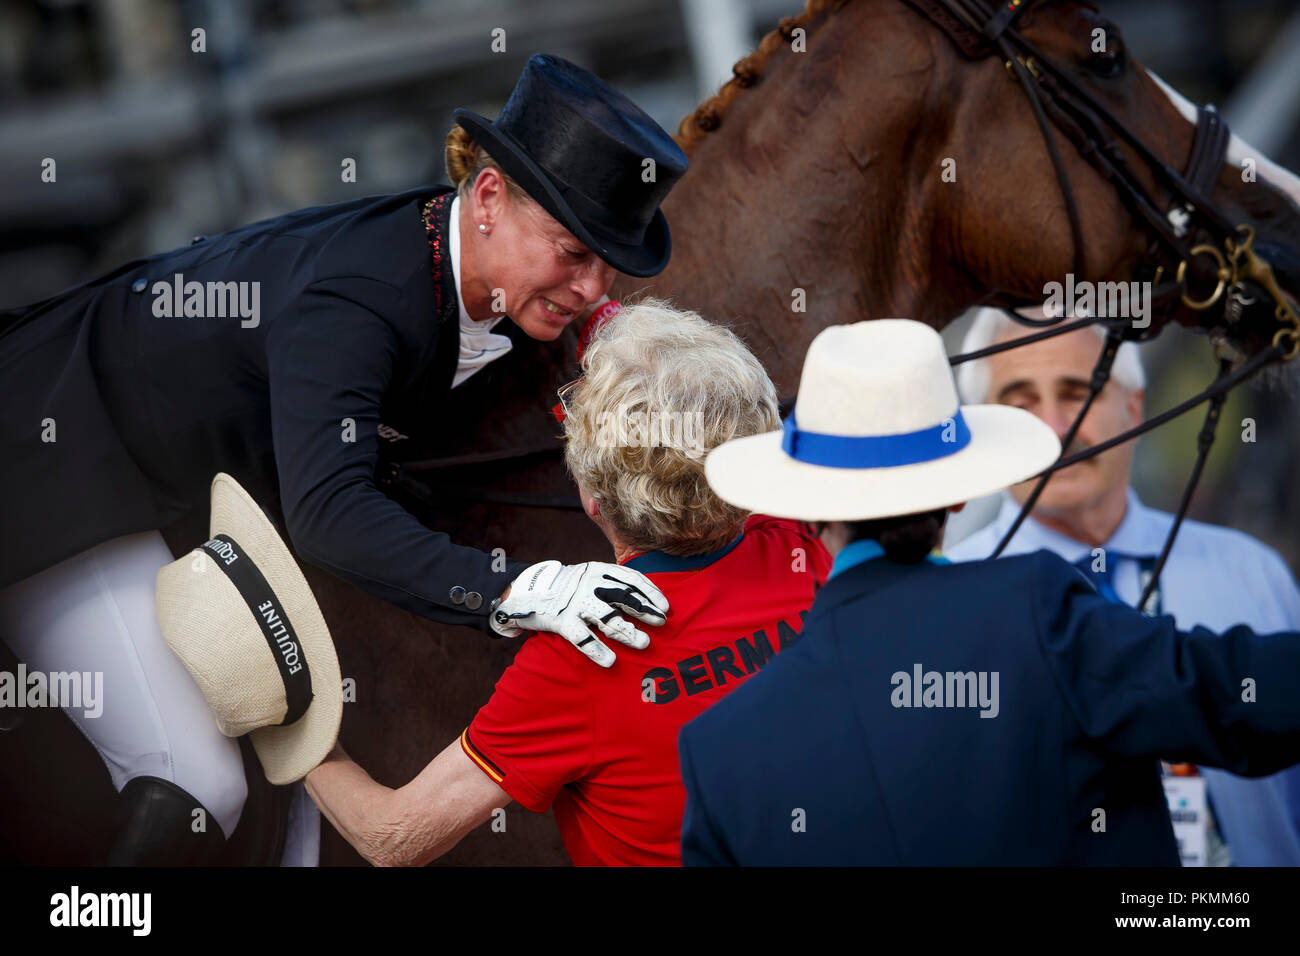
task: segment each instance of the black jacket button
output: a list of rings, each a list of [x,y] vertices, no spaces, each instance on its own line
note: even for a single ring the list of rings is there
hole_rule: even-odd
[[[454,586],[449,593],[449,597],[453,604],[459,605],[465,603],[467,593],[466,589],[460,586]]]
[[[483,599],[481,593],[470,591],[465,598],[465,607],[470,610],[476,610],[482,605]]]
[[[144,292],[148,285],[148,280],[144,278],[139,278],[132,283],[131,290],[135,293]]]

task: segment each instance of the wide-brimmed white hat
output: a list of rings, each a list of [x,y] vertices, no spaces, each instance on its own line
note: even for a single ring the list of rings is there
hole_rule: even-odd
[[[732,440],[713,450],[706,460],[706,476],[714,491],[727,502],[749,511],[811,521],[855,521],[905,515],[946,507],[1005,488],[1039,473],[1058,458],[1061,444],[1052,428],[1025,410],[999,405],[960,405],[941,337],[930,327],[907,319],[884,319],[826,328],[813,340],[805,360],[796,405],[780,431]]]
[[[248,734],[269,782],[282,785],[299,780],[324,759],[336,742],[343,706],[340,670],[333,642],[307,581],[271,522],[240,484],[223,472],[212,480],[209,541],[159,571],[156,583],[156,612],[163,636],[202,690],[221,732],[230,738]]]

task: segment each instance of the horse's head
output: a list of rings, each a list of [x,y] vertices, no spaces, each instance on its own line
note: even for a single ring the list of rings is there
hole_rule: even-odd
[[[798,380],[799,362],[816,332],[830,324],[904,315],[941,327],[970,305],[1042,303],[1045,284],[1075,279],[1171,282],[1178,266],[1168,249],[1147,260],[1157,234],[1124,196],[1046,116],[1064,175],[1058,176],[1023,81],[1029,79],[1038,102],[1038,78],[1008,70],[1002,51],[990,48],[980,33],[943,14],[957,0],[808,0],[802,15],[786,19],[734,68],[736,77],[683,121],[678,139],[691,157],[691,169],[664,205],[675,236],[673,262],[649,287],[713,318],[737,320],[785,392]],[[1045,59],[1098,108],[1132,132],[1162,168],[1185,170],[1196,127],[1126,49],[1121,32],[1088,4],[1061,0],[1026,0],[1014,25]],[[1256,228],[1255,249],[1274,265],[1279,282],[1294,295],[1299,288],[1300,210],[1266,182],[1266,160],[1249,183],[1231,153],[1215,177],[1211,161],[1208,199],[1232,236],[1242,223]],[[1112,139],[1160,224],[1177,202],[1177,186],[1148,166],[1138,149],[1104,123],[1095,138],[1104,148]],[[1272,336],[1274,306],[1255,282],[1243,294],[1259,301],[1243,309],[1236,328],[1257,327],[1247,351]],[[1185,266],[1191,298],[1209,296],[1217,284],[1214,256],[1201,253]],[[1179,320],[1207,326],[1224,315],[1225,290],[1212,310],[1193,312],[1173,294],[1168,299]],[[1072,190],[1082,241],[1075,242],[1060,181]],[[1197,213],[1183,242],[1189,250],[1209,240],[1195,233],[1205,217]],[[1153,330],[1169,317],[1159,312],[1150,318]],[[622,295],[645,285],[624,282]]]
[[[1062,283],[1084,263],[1075,280],[1170,282],[1185,258],[1186,290],[1154,308],[1153,328],[1170,319],[1205,328],[1221,327],[1250,353],[1267,344],[1300,291],[1300,207],[1268,177],[1286,176],[1300,197],[1300,183],[1235,138],[1224,154],[1210,149],[1201,193],[1208,209],[1167,215],[1186,201],[1159,165],[1186,175],[1197,134],[1195,109],[1166,88],[1133,58],[1118,27],[1090,4],[1068,0],[1031,1],[1016,26],[1048,63],[1013,49],[1029,69],[1022,75],[1042,97],[1044,116],[1057,145],[1066,184],[1059,183],[1043,133],[1021,81],[998,52],[968,60],[931,25],[944,54],[936,58],[935,95],[954,107],[947,146],[954,161],[955,188],[936,191],[936,221],[957,224],[945,234],[949,255],[969,275],[972,286],[997,290],[1001,305],[1043,300],[1046,283]],[[1073,236],[1064,189],[1072,192],[1082,244]],[[1095,147],[1112,175],[1083,155]],[[1124,167],[1132,171],[1131,190],[1123,182]],[[1184,255],[1167,238],[1170,234],[1182,244]],[[1139,207],[1145,201],[1152,216],[1144,218]],[[1139,142],[1126,142],[1125,127]]]

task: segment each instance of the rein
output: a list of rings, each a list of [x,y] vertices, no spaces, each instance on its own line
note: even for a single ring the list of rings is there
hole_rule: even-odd
[[[542,448],[493,452],[407,462],[383,461],[376,475],[378,484],[393,491],[405,493],[436,513],[439,504],[448,501],[500,504],[509,506],[571,511],[583,511],[577,494],[556,495],[542,493],[501,491],[483,488],[479,483],[462,481],[438,482],[436,476],[432,481],[415,476],[493,463],[524,463],[531,459],[538,461],[560,459],[563,453],[562,445]]]

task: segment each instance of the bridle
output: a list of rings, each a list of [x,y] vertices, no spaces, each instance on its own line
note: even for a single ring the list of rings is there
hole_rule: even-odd
[[[1153,281],[1155,303],[1169,305],[1177,298],[1190,309],[1204,312],[1226,299],[1224,294],[1248,281],[1260,285],[1273,302],[1278,329],[1274,341],[1286,345],[1289,358],[1300,352],[1300,320],[1278,285],[1270,265],[1253,249],[1254,231],[1248,224],[1233,225],[1209,200],[1230,141],[1230,131],[1216,110],[1200,107],[1191,151],[1183,174],[1176,172],[1066,70],[1051,60],[1015,27],[1017,18],[1044,0],[1003,0],[994,10],[983,0],[903,0],[937,24],[968,58],[977,59],[997,53],[1024,91],[1048,151],[1065,203],[1073,243],[1075,276],[1086,277],[1086,255],[1077,203],[1052,132],[1053,125],[1119,194],[1125,206],[1152,234],[1153,243],[1136,273]],[[1166,211],[1133,170],[1121,146],[1121,141],[1137,156],[1174,200]],[[1212,284],[1213,292],[1195,299],[1194,288]]]
[[[1152,241],[1133,278],[1152,283],[1151,308],[1168,314],[1180,304],[1206,314],[1201,323],[1215,336],[1220,372],[1213,383],[1196,396],[1124,433],[1077,454],[1063,457],[1045,471],[991,556],[999,557],[1033,508],[1053,473],[1140,435],[1207,400],[1210,406],[1198,438],[1198,455],[1175,518],[1138,607],[1144,608],[1155,589],[1204,467],[1228,391],[1271,362],[1292,360],[1300,351],[1300,320],[1277,282],[1269,263],[1254,250],[1254,229],[1247,224],[1233,225],[1209,200],[1227,150],[1231,132],[1215,110],[1200,107],[1191,151],[1183,175],[1172,169],[1102,103],[1016,29],[1017,19],[1043,0],[1004,0],[993,6],[981,0],[903,0],[943,30],[968,59],[982,59],[996,53],[1024,91],[1050,156],[1066,207],[1073,244],[1075,276],[1086,277],[1086,257],[1079,214],[1071,183],[1052,133],[1053,125],[1119,194],[1125,208],[1151,233]],[[1105,386],[1121,342],[1153,337],[1166,323],[1159,320],[1140,330],[1130,323],[1109,321],[1104,347],[1090,378],[1089,393],[1061,445],[1068,450],[1095,399]],[[1271,343],[1248,359],[1230,357],[1226,333],[1244,321],[1245,307],[1266,298],[1274,305]],[[1006,314],[1019,323],[1046,330],[950,359],[955,365],[1107,320],[1102,315],[1065,322],[1063,317],[1035,321],[1008,309]],[[1167,212],[1136,175],[1119,142],[1137,156],[1172,199]],[[1212,291],[1198,298],[1196,290],[1212,286]]]
[[[1271,363],[1292,360],[1300,351],[1300,321],[1278,284],[1269,263],[1253,249],[1254,231],[1249,225],[1232,225],[1209,199],[1225,158],[1231,132],[1215,110],[1200,107],[1190,156],[1181,175],[1170,167],[1087,89],[1045,55],[1015,27],[1019,17],[1044,0],[1003,0],[994,7],[981,0],[902,0],[939,27],[969,60],[999,56],[1025,93],[1047,149],[1065,203],[1072,238],[1075,276],[1085,278],[1087,261],[1078,208],[1069,177],[1051,131],[1054,126],[1118,193],[1127,210],[1146,227],[1153,239],[1133,278],[1152,282],[1151,309],[1171,312],[1180,304],[1205,315],[1202,323],[1213,335],[1219,355],[1219,374],[1205,390],[1127,431],[1076,454],[1062,457],[1044,472],[991,557],[999,557],[1031,511],[1053,473],[1137,437],[1206,402],[1210,403],[1198,439],[1198,454],[1175,517],[1138,607],[1143,608],[1154,592],[1202,472],[1228,391]],[[558,447],[425,461],[392,467],[380,481],[401,488],[426,505],[445,502],[447,498],[549,509],[581,510],[575,496],[496,492],[473,484],[440,485],[435,490],[410,475],[527,456],[558,458]],[[1121,343],[1152,338],[1166,323],[1153,320],[1145,330],[1099,316],[1034,320],[1007,309],[1008,317],[1039,331],[949,359],[955,365],[1107,321],[1106,343],[1090,377],[1089,393],[1061,444],[1068,450],[1097,395],[1104,389]],[[1247,306],[1268,299],[1274,306],[1271,344],[1247,358],[1231,357],[1226,333],[1245,321]],[[1131,168],[1120,141],[1139,158],[1173,202],[1155,197]],[[793,398],[781,401],[782,415],[791,413]]]

